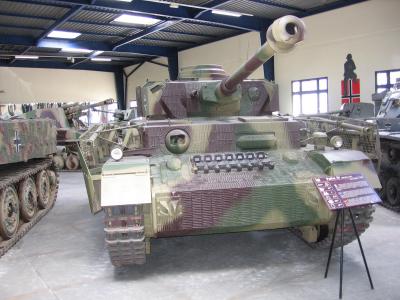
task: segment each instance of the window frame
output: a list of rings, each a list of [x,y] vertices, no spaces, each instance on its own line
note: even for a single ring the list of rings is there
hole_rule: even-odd
[[[317,77],[305,79],[297,80],[292,80],[291,83],[292,105],[292,113],[294,116],[293,106],[294,108],[294,98],[293,100],[294,95],[299,95],[300,97],[300,112],[299,116],[303,114],[302,107],[303,97],[301,97],[305,94],[317,94],[317,113],[320,113],[320,94],[326,92],[327,96],[327,112],[329,112],[329,85],[328,76],[323,76],[321,77]],[[302,88],[302,82],[306,81],[310,81],[311,80],[317,80],[317,90],[309,91],[303,91]],[[299,82],[300,84],[300,88],[299,92],[294,92],[293,89],[293,83],[295,82]],[[326,89],[320,89],[320,85],[319,81],[322,79],[326,79],[327,84],[326,85]]]
[[[384,88],[388,91],[392,88],[394,84],[391,84],[390,81],[390,73],[393,72],[400,72],[400,68],[396,69],[383,70],[375,71],[375,93],[378,93],[378,88]],[[385,85],[378,85],[377,78],[378,77],[378,73],[386,73],[387,79],[387,84]]]

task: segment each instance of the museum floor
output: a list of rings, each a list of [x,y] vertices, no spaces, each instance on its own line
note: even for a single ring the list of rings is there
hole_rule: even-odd
[[[152,253],[146,265],[132,268],[115,269],[110,263],[103,243],[102,214],[92,216],[88,207],[82,173],[62,173],[58,202],[50,214],[37,225],[10,251],[0,259],[0,300],[21,299],[86,299],[234,299],[296,299],[338,299],[338,266],[339,250],[335,251],[328,279],[322,279],[328,251],[314,251],[287,230],[152,240]],[[357,242],[345,247],[344,285],[344,299],[400,299],[400,215],[377,206],[374,222],[362,237],[363,243],[375,285],[375,290],[370,290]]]

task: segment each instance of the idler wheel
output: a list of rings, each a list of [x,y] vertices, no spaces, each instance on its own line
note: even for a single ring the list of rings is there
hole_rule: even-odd
[[[38,207],[37,198],[37,193],[35,183],[32,178],[28,178],[24,180],[19,184],[19,189],[18,193],[20,204],[20,210],[23,220],[29,222],[34,216],[37,211]]]
[[[67,157],[66,162],[65,160],[65,165],[68,170],[77,170],[79,167],[80,166],[78,157],[77,156],[73,154],[69,154]]]
[[[51,188],[50,179],[48,174],[46,170],[42,170],[44,171],[39,172],[36,177],[36,185],[38,200],[38,204],[40,208],[46,208],[50,206],[52,201],[51,200]]]
[[[399,186],[400,182],[398,177],[390,177],[386,184],[386,189],[385,187],[386,195],[386,199],[392,207],[393,206],[399,206],[400,204],[400,191]]]
[[[65,163],[64,159],[62,155],[55,155],[53,158],[53,162],[55,166],[58,170],[62,170],[64,168],[65,164]]]
[[[18,229],[20,213],[18,195],[14,187],[10,186],[0,191],[0,235],[5,239],[11,239]]]

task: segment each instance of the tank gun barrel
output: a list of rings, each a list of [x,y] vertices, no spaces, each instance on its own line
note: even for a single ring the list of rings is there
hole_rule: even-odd
[[[63,107],[66,115],[72,115],[78,113],[79,113],[83,110],[84,110],[100,106],[102,106],[114,103],[114,100],[112,99],[109,99],[95,103],[89,104],[84,104],[72,105],[65,107]]]
[[[267,41],[257,52],[254,56],[253,56],[231,75],[221,82],[218,87],[217,94],[224,96],[231,96],[236,90],[237,85],[247,78],[257,69],[276,54],[274,53],[287,53],[294,49],[295,45],[304,39],[305,31],[305,25],[302,20],[294,16],[289,15],[280,18],[274,21],[267,31]]]

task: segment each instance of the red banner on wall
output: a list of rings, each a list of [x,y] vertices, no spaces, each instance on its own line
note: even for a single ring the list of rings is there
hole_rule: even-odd
[[[344,80],[341,81],[342,104],[349,103],[359,103],[360,101],[360,80],[358,79],[354,79],[356,80],[349,79],[345,88]]]

